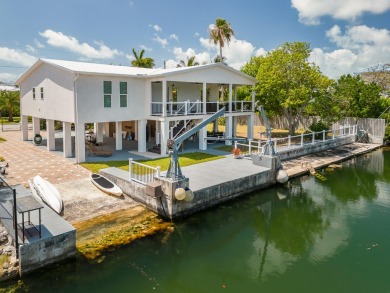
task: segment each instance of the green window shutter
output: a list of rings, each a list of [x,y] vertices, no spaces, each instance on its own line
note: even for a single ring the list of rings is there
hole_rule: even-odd
[[[104,107],[111,107],[111,95],[104,95]]]
[[[110,81],[104,81],[104,94],[112,94],[112,82]]]
[[[42,86],[41,88],[41,100],[45,99],[44,98],[44,90]]]
[[[32,88],[33,98],[35,101],[36,97],[35,92],[35,88]]]
[[[123,95],[127,95],[127,82],[120,82],[120,94]]]
[[[127,107],[127,95],[120,95],[120,107]]]

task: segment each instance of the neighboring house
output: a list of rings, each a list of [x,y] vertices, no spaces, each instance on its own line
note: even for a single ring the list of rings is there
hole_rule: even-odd
[[[16,83],[20,87],[22,132],[23,141],[28,139],[27,117],[32,116],[34,135],[40,133],[40,119],[46,119],[47,131],[47,150],[55,150],[55,140],[54,121],[63,121],[63,151],[65,157],[72,157],[71,132],[71,124],[75,125],[75,154],[76,162],[84,162],[86,158],[85,143],[85,123],[94,123],[97,142],[103,142],[103,137],[115,137],[116,150],[123,150],[123,138],[134,132],[137,141],[139,153],[147,151],[147,138],[153,135],[157,145],[161,142],[161,154],[166,154],[166,140],[172,136],[170,132],[178,121],[190,121],[200,122],[226,105],[226,131],[225,136],[229,138],[234,136],[236,116],[246,116],[248,123],[248,137],[253,138],[254,94],[251,101],[246,102],[236,101],[236,89],[241,85],[255,85],[255,79],[223,64],[219,63],[183,68],[165,69],[150,69],[57,60],[41,59],[25,72]],[[199,149],[203,150],[207,149],[206,132],[205,128],[198,132]],[[227,101],[223,102],[219,95],[223,87],[228,93]]]

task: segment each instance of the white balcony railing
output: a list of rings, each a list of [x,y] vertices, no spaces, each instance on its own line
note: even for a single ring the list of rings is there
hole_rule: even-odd
[[[206,102],[206,108],[204,112],[203,102],[199,100],[193,101],[188,100],[183,102],[170,102],[172,101],[166,103],[166,116],[177,116],[196,115],[216,113],[218,111],[223,107],[225,107],[227,112],[250,112],[254,110],[252,101],[233,101],[231,105],[231,111],[228,102],[221,102],[217,101],[213,102]],[[151,102],[151,115],[159,116],[163,115],[163,102]]]

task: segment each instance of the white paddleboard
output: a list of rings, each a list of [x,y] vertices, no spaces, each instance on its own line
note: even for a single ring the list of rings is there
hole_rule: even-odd
[[[105,177],[99,174],[94,173],[90,173],[90,178],[92,182],[96,187],[105,192],[109,194],[117,196],[121,196],[122,194],[122,190],[114,183]]]

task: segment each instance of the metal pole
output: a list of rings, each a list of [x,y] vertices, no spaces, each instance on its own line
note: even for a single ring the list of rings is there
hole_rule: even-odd
[[[15,230],[15,242],[16,254],[16,258],[19,258],[19,253],[18,249],[19,245],[18,236],[17,216],[16,211],[16,190],[14,189],[12,189],[13,193],[13,200],[14,204],[13,205],[13,213],[14,217],[13,218]]]

